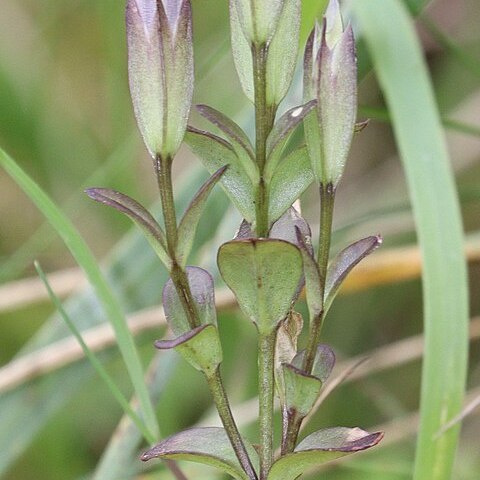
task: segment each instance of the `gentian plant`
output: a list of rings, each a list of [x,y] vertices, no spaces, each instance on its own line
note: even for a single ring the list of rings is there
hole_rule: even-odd
[[[277,109],[289,90],[297,61],[301,11],[301,0],[229,0],[233,56],[244,93],[255,107],[255,144],[234,121],[207,105],[196,106],[199,113],[221,131],[222,137],[187,125],[193,93],[192,6],[190,0],[128,0],[126,13],[130,88],[137,122],[152,161],[159,188],[163,213],[163,228],[144,207],[124,194],[101,188],[87,189],[88,196],[125,213],[140,227],[171,276],[163,290],[163,306],[173,339],[156,341],[157,349],[174,349],[205,376],[224,428],[195,428],[173,435],[143,454],[142,461],[155,458],[188,460],[215,466],[238,480],[294,480],[314,466],[376,445],[382,438],[382,432],[370,433],[358,428],[335,427],[317,431],[298,442],[303,419],[310,413],[335,364],[335,356],[330,346],[320,343],[322,325],[339,287],[352,268],[381,244],[381,237],[373,236],[354,242],[330,261],[330,248],[335,197],[354,135],[365,124],[356,124],[357,89],[355,43],[351,26],[344,27],[337,0],[331,0],[321,25],[316,24],[306,44],[304,59],[304,104],[290,109],[278,118]],[[209,195],[217,183],[221,186],[244,219],[234,239],[220,247],[217,258],[220,275],[235,295],[243,314],[255,324],[258,334],[259,410],[260,435],[258,448],[241,436],[233,417],[221,376],[222,348],[217,328],[213,277],[204,269],[187,264],[197,225]],[[182,218],[177,220],[172,181],[172,164],[183,140],[211,173],[210,179],[199,189]],[[314,182],[320,193],[320,231],[317,249],[312,243],[310,227],[301,214],[297,199]],[[307,345],[298,348],[297,340],[305,326],[301,315],[295,311],[295,304],[304,289],[310,321]],[[274,444],[274,402],[277,394],[282,410],[282,439],[278,455]],[[291,135],[303,123],[306,144],[287,149]]]

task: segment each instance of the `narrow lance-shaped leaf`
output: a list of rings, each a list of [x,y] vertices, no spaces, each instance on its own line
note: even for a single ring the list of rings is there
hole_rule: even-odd
[[[285,113],[275,124],[267,140],[267,162],[265,174],[267,179],[271,178],[280,159],[283,151],[294,129],[316,105],[316,100],[312,100],[304,105],[292,108]]]
[[[248,476],[244,472],[241,467],[232,448],[225,430],[222,428],[207,427],[209,428],[193,428],[176,434],[164,440],[154,447],[143,454],[141,458],[144,462],[156,458],[162,459],[183,460],[207,465],[218,469],[238,480],[249,480]],[[250,458],[254,461],[254,465],[258,463],[258,457],[255,450],[249,442],[244,439],[244,443]]]
[[[184,139],[187,144],[195,155],[197,155],[207,169],[212,175],[221,167],[228,165],[229,167],[223,175],[220,182],[224,190],[244,218],[251,224],[255,217],[254,190],[252,182],[244,170],[234,150],[230,144],[221,138],[210,133],[198,130],[190,126]]]
[[[301,195],[311,184],[314,180],[314,176],[306,147],[301,147],[293,152],[284,159],[277,168],[270,183],[269,220],[270,224],[276,221]]]
[[[257,326],[260,334],[269,334],[277,327],[279,322],[286,317],[291,307],[302,273],[302,262],[300,253],[297,247],[291,244],[280,240],[266,239],[250,239],[248,240],[236,240],[225,244],[220,248],[218,256],[218,263],[220,271],[226,283],[236,295],[239,305],[243,311]]]
[[[320,430],[308,436],[295,448],[294,452],[282,457],[274,463],[268,475],[267,480],[290,480],[295,479],[310,469],[333,460],[370,448],[378,444],[384,436],[383,432],[369,433],[359,428],[336,427]]]
[[[382,236],[371,236],[353,243],[338,254],[331,263],[328,268],[325,289],[325,313],[329,309],[343,281],[354,267],[363,259],[379,247],[382,243]]]
[[[304,270],[307,303],[311,323],[322,312],[323,306],[323,300],[320,273],[317,262],[315,260],[311,247],[305,244],[303,234],[298,228],[296,231],[297,241],[302,255]]]
[[[157,254],[168,269],[170,264],[170,259],[167,253],[165,236],[163,231],[157,222],[153,217],[143,206],[133,199],[123,194],[116,191],[104,188],[89,188],[84,191],[91,199],[109,206],[125,214],[138,225]]]
[[[228,138],[239,159],[241,164],[253,183],[256,184],[259,179],[259,171],[254,159],[255,158],[252,145],[243,130],[232,120],[225,115],[211,107],[204,105],[197,105],[196,107],[199,113],[222,131]]]
[[[200,320],[201,325],[216,324],[216,315],[214,285],[213,279],[207,271],[198,267],[190,266],[186,268],[186,274],[195,308]],[[183,304],[172,280],[170,278],[163,289],[163,306],[168,324],[175,336],[181,336],[191,330],[187,314],[184,309]]]
[[[301,0],[285,0],[281,14],[279,18],[277,28],[268,48],[266,72],[266,97],[267,105],[275,106],[279,105],[287,93],[290,87],[296,67],[299,44],[299,40],[301,21]],[[269,1],[267,3],[271,4],[273,2]]]
[[[180,223],[178,230],[178,243],[176,249],[177,260],[182,267],[185,267],[194,239],[196,230],[210,192],[217,183],[228,168],[226,165],[213,174],[199,190],[185,212]]]

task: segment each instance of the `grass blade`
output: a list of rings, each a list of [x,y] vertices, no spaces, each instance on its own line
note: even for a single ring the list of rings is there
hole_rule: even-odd
[[[30,198],[46,217],[61,237],[79,265],[83,268],[103,307],[108,318],[111,322],[116,334],[120,351],[123,357],[133,385],[140,402],[145,421],[153,430],[155,436],[159,436],[157,419],[143,380],[143,371],[133,339],[129,331],[122,309],[101,272],[96,260],[88,247],[71,222],[56,206],[52,201],[41,189],[4,151],[0,149],[0,164]]]
[[[414,479],[446,480],[450,478],[458,440],[459,428],[453,428],[437,439],[433,438],[444,424],[461,411],[467,367],[468,335],[468,294],[466,268],[463,252],[463,237],[460,211],[452,172],[439,116],[425,62],[408,13],[399,0],[372,0],[368,2],[352,2],[351,7],[363,33],[390,111],[396,138],[403,162],[409,186],[423,262],[424,317],[426,346],[423,366],[421,396],[421,419],[416,456]]]
[[[48,293],[49,297],[64,321],[80,345],[86,357],[104,382],[112,394],[118,402],[124,411],[142,434],[147,441],[154,444],[155,440],[154,435],[149,430],[142,419],[136,414],[112,378],[95,355],[89,348],[83,339],[81,333],[68,315],[59,299],[55,294],[43,270],[38,262],[35,262],[35,268]]]

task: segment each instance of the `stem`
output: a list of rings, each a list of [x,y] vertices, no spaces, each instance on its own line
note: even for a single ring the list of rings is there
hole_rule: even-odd
[[[220,373],[219,368],[218,367],[214,374],[210,377],[206,377],[213,399],[224,427],[239,461],[243,469],[251,480],[257,480],[257,476],[248,454],[233,417]]]
[[[177,262],[176,255],[178,232],[174,200],[172,176],[172,159],[168,157],[157,156],[155,163],[155,169],[160,193],[166,233],[168,253],[172,262],[170,270],[170,275],[180,299],[191,329],[201,325],[200,319],[195,305],[186,273]],[[206,377],[215,405],[234,450],[241,465],[250,480],[257,480],[257,476],[237,427],[231,411],[219,369],[217,368],[214,374],[210,377]],[[177,475],[178,471],[173,473]]]
[[[172,158],[168,157],[156,156],[155,168],[161,199],[166,234],[168,253],[172,263],[170,270],[170,274],[187,317],[189,324],[192,329],[199,326],[200,324],[189,285],[186,273],[178,264],[176,258],[176,250],[178,234],[177,223],[174,200],[172,176]]]
[[[260,173],[260,177],[256,197],[256,229],[257,237],[267,237],[269,228],[268,219],[268,193],[267,186],[264,179],[264,173],[266,161],[266,145],[268,136],[272,129],[275,117],[276,107],[267,105],[266,92],[267,83],[266,76],[266,67],[268,48],[266,44],[260,45],[253,45],[252,50],[254,77],[255,99],[255,116],[256,138],[256,159]]]
[[[275,329],[272,333],[259,335],[259,355],[258,359],[259,369],[259,405],[260,427],[260,479],[265,480],[273,462],[273,422],[274,400],[274,361],[277,330]]]
[[[322,309],[318,315],[311,320],[311,329],[302,368],[307,374],[311,374],[315,359],[316,353],[324,318],[324,304],[325,284],[327,272],[330,249],[334,206],[335,194],[335,187],[330,183],[325,186],[320,183],[320,199],[321,203],[320,214],[320,234],[318,252],[318,264],[320,276],[320,283],[322,302]],[[289,421],[284,443],[282,445],[282,454],[291,453],[295,447],[303,419],[297,415],[292,415]]]

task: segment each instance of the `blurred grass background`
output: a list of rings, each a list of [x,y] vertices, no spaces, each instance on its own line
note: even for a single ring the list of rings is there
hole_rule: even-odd
[[[127,85],[123,2],[116,0],[2,0],[0,19],[0,144],[37,180],[73,220],[99,258],[111,258],[113,245],[131,242],[130,224],[124,218],[92,203],[81,193],[84,186],[101,185],[121,190],[149,205],[156,201],[155,184],[148,159],[135,126]],[[447,130],[449,148],[453,159],[467,232],[480,244],[480,34],[480,4],[475,0],[432,0],[417,22]],[[361,116],[373,118],[369,126],[355,141],[346,174],[338,195],[336,250],[352,239],[381,231],[385,238],[384,250],[416,242],[404,178],[382,98],[373,74],[360,84]],[[122,413],[100,380],[92,376],[40,428],[0,470],[6,480],[88,479]],[[421,281],[415,279],[402,283],[382,285],[338,298],[325,328],[324,341],[333,345],[341,360],[422,332]],[[0,281],[5,285],[34,275],[33,260],[38,259],[47,271],[54,272],[75,266],[72,258],[38,212],[4,172],[0,172]],[[241,93],[230,53],[226,0],[193,0],[196,50],[196,102],[207,103],[236,118],[248,131],[252,132],[252,110]],[[416,361],[340,387],[325,403],[309,429],[338,424],[372,426],[408,415],[418,409],[420,362]],[[232,310],[220,316],[220,330],[226,346],[225,379],[234,404],[254,396],[256,387],[252,374],[257,360],[253,328]],[[163,436],[197,422],[210,407],[209,394],[200,376],[179,361],[175,376],[170,378],[161,396],[158,410]],[[415,440],[411,435],[401,442],[324,471],[322,479],[374,479],[410,479]],[[47,321],[53,309],[47,301],[0,311],[0,362],[5,365]],[[156,304],[160,298],[161,274],[142,274],[143,264],[132,257],[123,278],[133,283],[122,288],[136,293],[126,303],[130,312]],[[480,470],[479,420],[473,416],[466,419],[454,479],[477,480]],[[233,234],[238,218],[230,209],[217,230],[205,218],[203,239],[196,256],[199,264],[214,269],[214,248]],[[176,173],[179,185],[195,181],[199,164],[186,149],[181,151]],[[480,265],[474,262],[470,266],[472,316],[480,314]],[[108,368],[128,395],[130,387],[118,354],[107,356]],[[479,345],[473,342],[468,386],[472,388],[480,384]],[[147,332],[137,338],[145,363],[153,356],[152,342],[161,332]],[[317,224],[317,195],[313,189],[304,196],[305,217]],[[323,2],[305,0],[304,40],[311,25],[312,14]],[[210,202],[217,218],[224,214],[227,202],[220,193]],[[190,478],[215,478],[210,470],[193,466]],[[160,466],[145,478],[169,478]],[[293,88],[286,105],[299,99],[299,88]],[[62,387],[53,377],[49,380],[61,396]],[[145,261],[149,272],[162,266]],[[246,430],[254,439],[256,431],[253,426]]]

